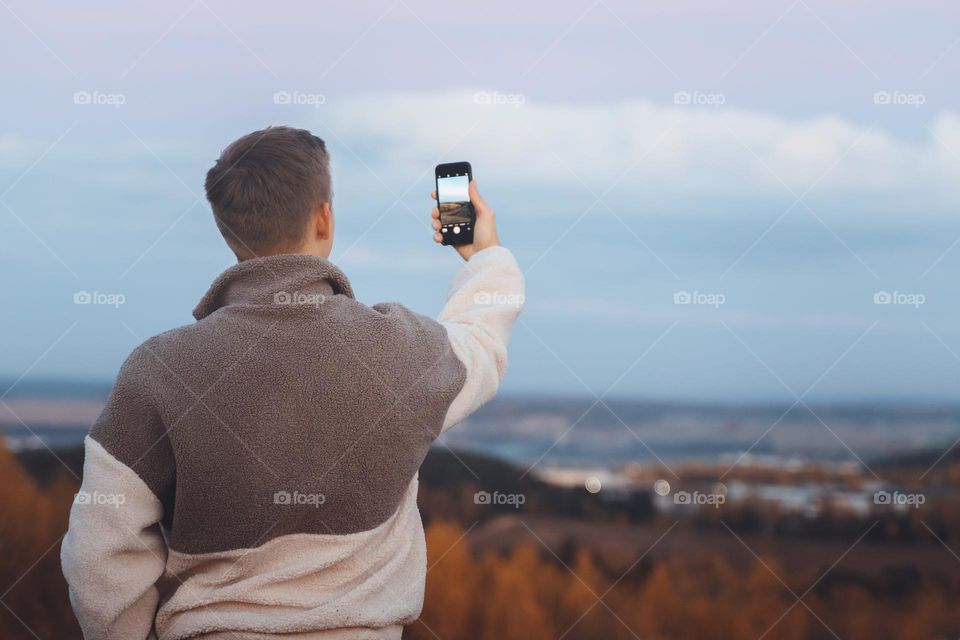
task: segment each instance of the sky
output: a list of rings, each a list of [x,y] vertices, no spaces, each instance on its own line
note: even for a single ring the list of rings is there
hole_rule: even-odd
[[[429,195],[436,163],[469,160],[482,193],[497,211],[500,234],[527,274],[527,305],[513,336],[505,392],[740,402],[956,402],[960,377],[960,308],[954,278],[960,263],[960,11],[953,2],[743,1],[732,6],[695,2],[433,3],[424,1],[255,3],[202,0],[147,4],[2,1],[0,5],[0,56],[5,98],[0,105],[0,377],[2,388],[50,378],[111,381],[127,354],[148,336],[192,321],[190,312],[211,281],[234,261],[215,228],[202,190],[203,178],[222,148],[241,135],[275,123],[309,128],[327,141],[332,154],[337,234],[332,260],[344,268],[363,302],[398,300],[427,315],[438,313],[460,258],[431,241]]]

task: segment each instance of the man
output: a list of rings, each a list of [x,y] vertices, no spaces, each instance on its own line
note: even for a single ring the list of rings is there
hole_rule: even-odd
[[[227,147],[207,176],[205,188],[217,225],[239,261],[218,277],[193,312],[197,322],[148,339],[124,363],[105,409],[86,438],[84,476],[61,553],[73,605],[87,640],[255,638],[313,639],[396,638],[421,612],[426,565],[423,529],[416,503],[418,469],[434,439],[492,397],[505,373],[508,339],[523,296],[523,276],[510,252],[499,245],[493,212],[470,183],[470,196],[477,213],[473,245],[456,248],[467,263],[454,277],[448,300],[437,321],[393,303],[365,306],[356,300],[346,275],[329,261],[335,228],[328,154],[323,141],[304,130],[275,126],[243,137]]]

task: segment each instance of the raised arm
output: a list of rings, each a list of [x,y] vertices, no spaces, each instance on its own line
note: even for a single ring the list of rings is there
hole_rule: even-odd
[[[494,213],[478,192],[474,181],[470,182],[470,195],[477,214],[473,244],[457,247],[458,252],[468,261],[454,277],[446,305],[437,318],[446,329],[453,351],[466,369],[466,380],[450,407],[444,421],[444,430],[460,422],[493,397],[502,381],[507,365],[507,348],[514,323],[523,306],[525,298],[524,277],[511,252],[499,244]],[[433,212],[435,230],[439,226],[437,208]],[[438,242],[442,239],[438,233],[434,238]]]

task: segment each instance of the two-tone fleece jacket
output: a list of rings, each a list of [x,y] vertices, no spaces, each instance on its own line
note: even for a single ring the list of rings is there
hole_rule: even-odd
[[[391,302],[368,307],[356,300],[346,276],[328,260],[298,253],[245,260],[221,273],[195,309],[196,322],[153,337],[135,349],[123,366],[105,407],[86,440],[83,478],[62,546],[62,563],[74,610],[87,640],[264,638],[307,639],[401,638],[402,625],[413,622],[421,611],[426,569],[424,532],[416,503],[418,470],[435,438],[493,397],[506,369],[508,340],[523,299],[524,278],[508,249],[494,246],[474,254],[454,277],[446,304],[436,321]]]

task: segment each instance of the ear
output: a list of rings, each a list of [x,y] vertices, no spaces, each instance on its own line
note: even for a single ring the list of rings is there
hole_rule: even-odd
[[[325,201],[316,211],[314,217],[314,224],[315,238],[318,240],[327,240],[331,238],[333,233],[333,216],[331,204]]]

